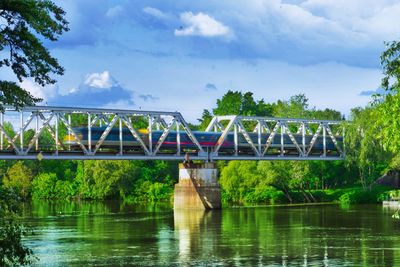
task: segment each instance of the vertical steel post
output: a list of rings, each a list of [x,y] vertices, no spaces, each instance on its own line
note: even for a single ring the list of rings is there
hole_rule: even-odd
[[[4,138],[4,133],[5,132],[1,131],[0,138],[0,149],[3,150],[4,146],[3,148]],[[0,113],[0,123],[4,130],[4,113]]]
[[[284,156],[284,137],[285,127],[283,123],[281,125],[281,139],[280,156]]]
[[[68,138],[69,142],[68,149],[71,150],[71,146],[70,144],[72,140],[71,141],[71,136],[72,134],[70,128],[72,128],[71,121],[71,115],[72,114],[68,113],[68,123],[70,127],[68,127]]]
[[[151,115],[149,115],[149,124],[148,131],[149,147],[149,151],[151,155],[153,150],[152,135],[152,123],[153,119]]]
[[[306,131],[305,122],[302,122],[301,126],[302,130],[302,141],[303,155],[306,156]]]
[[[238,128],[237,124],[234,124],[234,144],[235,156],[239,155],[238,154]]]
[[[39,129],[39,112],[37,112],[36,115],[36,119],[35,132],[38,133]],[[39,149],[39,138],[37,138],[35,142],[35,150],[38,151]]]
[[[323,157],[326,157],[326,126],[324,122],[323,125]]]
[[[176,129],[177,133],[176,133],[177,149],[177,156],[180,156],[181,149],[181,145],[180,128],[180,122],[178,119],[176,122]]]
[[[87,149],[90,154],[91,152],[92,141],[91,128],[91,115],[92,114],[88,113],[88,149]]]
[[[262,151],[262,145],[261,140],[262,142],[261,138],[262,134],[262,128],[261,121],[258,121],[258,130],[257,128],[258,132],[258,150],[261,155]]]
[[[120,150],[119,154],[122,155],[123,155],[123,136],[122,121],[121,117],[119,117],[119,136]]]
[[[24,140],[23,127],[23,111],[21,111],[20,114],[20,149],[22,153],[23,151]]]
[[[59,136],[59,125],[58,127],[59,121],[59,115],[60,114],[56,113],[55,120],[55,139],[56,149],[55,154],[58,155],[58,151],[59,149],[58,145],[60,144],[58,144]]]

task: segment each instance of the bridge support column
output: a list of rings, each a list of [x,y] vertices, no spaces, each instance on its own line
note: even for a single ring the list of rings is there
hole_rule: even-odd
[[[220,187],[218,183],[217,176],[218,172],[215,163],[203,163],[199,164],[190,163],[186,164],[179,164],[179,183],[175,185],[174,198],[174,209],[178,210],[179,209],[221,209],[221,196]]]

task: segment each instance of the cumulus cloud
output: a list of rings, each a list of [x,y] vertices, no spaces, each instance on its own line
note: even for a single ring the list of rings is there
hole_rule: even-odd
[[[19,85],[36,97],[43,99],[42,103],[52,105],[98,107],[109,106],[107,107],[121,108],[117,105],[121,104],[125,107],[134,105],[134,96],[133,91],[123,86],[111,75],[109,71],[103,71],[105,72],[93,73],[88,73],[79,85],[66,90],[62,90],[55,85],[42,87],[31,80],[25,80]]]
[[[226,26],[212,17],[208,15],[201,12],[194,14],[191,12],[185,12],[180,15],[181,22],[186,26],[179,29],[175,29],[175,35],[178,36],[193,36],[193,35],[206,37],[227,36],[225,37],[231,36],[231,32],[230,28]]]
[[[216,91],[217,89],[218,88],[214,85],[216,84],[208,83],[207,83],[204,88],[206,91]]]
[[[24,80],[20,83],[19,84],[21,87],[29,92],[34,96],[42,99],[43,103],[50,99],[54,97],[58,94],[58,90],[57,86],[54,85],[42,86],[29,79],[25,79],[27,80]]]
[[[122,101],[126,102],[131,105],[133,105],[133,92],[130,90],[124,87],[107,71],[100,72],[88,73],[84,79],[78,87],[75,87],[64,93],[63,102],[69,105],[78,106],[80,105],[102,107],[111,103],[118,103]]]
[[[83,83],[83,84],[88,86],[90,87],[102,89],[109,89],[113,87],[118,86],[118,83],[115,78],[110,75],[109,71],[103,71],[105,72],[97,73],[91,73],[87,74]]]
[[[198,57],[240,59],[248,60],[259,59],[272,59],[305,65],[331,61],[360,66],[375,67],[379,65],[379,54],[384,49],[383,41],[389,41],[400,35],[400,29],[395,22],[400,12],[400,2],[395,0],[267,0],[207,1],[195,2],[182,2],[178,6],[170,1],[154,0],[150,7],[148,1],[143,0],[133,1],[123,1],[115,5],[112,0],[109,4],[100,5],[94,0],[80,1],[72,0],[61,3],[67,12],[71,30],[65,33],[55,45],[60,46],[75,46],[104,44],[122,53],[123,49],[129,50],[129,53],[146,50],[152,52],[171,55],[188,55]],[[175,36],[195,36],[208,37],[194,44],[189,37],[177,43]],[[120,23],[110,23],[110,18],[118,19]],[[234,38],[234,42],[223,42]],[[217,19],[210,14],[218,14]],[[129,26],[134,25],[134,27],[121,27],[121,25]],[[182,12],[182,10],[191,10],[191,12]],[[175,35],[170,35],[173,28]]]

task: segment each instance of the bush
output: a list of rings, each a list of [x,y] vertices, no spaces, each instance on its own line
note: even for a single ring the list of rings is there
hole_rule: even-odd
[[[154,203],[161,201],[167,201],[171,199],[173,193],[173,189],[171,185],[158,182],[147,181],[143,181],[134,186],[136,187],[132,194],[124,197],[124,201],[131,203],[146,202]]]
[[[30,194],[31,187],[31,183],[33,176],[31,169],[24,165],[22,161],[19,161],[9,168],[6,174],[3,179],[3,183],[5,188],[11,188],[20,194],[23,198],[27,198]]]
[[[75,191],[71,182],[67,181],[59,180],[55,173],[42,173],[35,178],[32,183],[32,194],[33,198],[40,199],[64,199],[69,198],[75,195]]]
[[[20,196],[10,189],[0,187],[0,266],[14,266],[27,265],[31,264],[33,259],[31,250],[22,243],[22,237],[27,234],[26,230],[19,222],[17,216],[20,211]]]
[[[347,192],[343,193],[339,198],[339,202],[346,205],[351,204],[359,204],[376,203],[382,200],[382,196],[384,196],[388,190],[388,188],[383,186],[377,186],[370,190],[364,190],[361,188],[352,189]]]

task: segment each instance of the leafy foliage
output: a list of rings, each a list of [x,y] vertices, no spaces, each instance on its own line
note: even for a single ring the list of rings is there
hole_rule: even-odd
[[[347,156],[346,163],[349,168],[357,168],[362,186],[365,188],[369,188],[379,176],[383,174],[389,163],[392,156],[385,148],[385,138],[377,138],[386,132],[385,127],[382,128],[379,124],[380,122],[380,115],[378,109],[371,107],[353,109],[351,115],[352,121],[346,126],[347,136],[346,146],[348,151]]]
[[[33,174],[31,170],[27,166],[26,167],[22,161],[19,161],[11,167],[9,169],[3,179],[3,183],[5,188],[11,188],[20,194],[23,198],[27,198],[29,196],[31,188],[31,182],[33,178]]]
[[[25,78],[33,77],[34,81],[43,86],[47,84],[52,84],[56,82],[50,74],[63,74],[64,70],[59,64],[56,58],[52,57],[41,41],[43,40],[56,41],[59,35],[68,30],[68,24],[64,17],[66,12],[49,0],[35,1],[24,1],[4,0],[0,2],[0,19],[5,23],[0,26],[0,51],[6,50],[8,52],[1,54],[5,56],[0,59],[0,67],[9,67],[14,73],[20,82]],[[3,105],[12,105],[19,109],[25,105],[31,105],[41,100],[34,97],[15,83],[10,81],[0,81],[0,109],[3,109]]]
[[[20,207],[20,196],[11,189],[7,189],[0,187],[0,258],[0,266],[28,265],[28,264],[32,263],[32,251],[22,244],[21,238],[27,231],[18,223],[16,215],[19,211]]]
[[[398,91],[400,83],[399,84],[400,78],[400,60],[399,62],[400,55],[400,42],[398,41],[386,42],[386,49],[381,55],[381,64],[383,68],[383,72],[384,76],[381,84],[383,88],[389,91]]]

